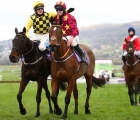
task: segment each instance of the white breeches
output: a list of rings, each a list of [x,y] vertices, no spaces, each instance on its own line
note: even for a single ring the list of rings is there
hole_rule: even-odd
[[[139,51],[135,51],[134,54],[138,56],[140,59],[140,49]],[[123,56],[126,56],[127,52],[128,51],[124,51],[123,54]]]
[[[140,59],[140,50],[138,51],[133,52],[136,54],[134,55],[137,55]]]
[[[71,43],[71,46],[73,46],[73,47],[76,46],[77,44],[79,44],[79,36],[77,35],[77,36],[75,36],[74,40],[73,40],[73,42]],[[63,39],[65,39],[67,41],[67,39],[69,39],[70,36],[66,36],[66,38],[64,36]],[[68,38],[66,39],[66,38]]]
[[[38,47],[40,51],[43,51],[47,48],[45,47],[49,47],[49,33],[43,34],[39,34],[33,33],[33,36],[29,37],[31,38],[29,39],[33,41],[36,40],[40,41],[40,43]]]

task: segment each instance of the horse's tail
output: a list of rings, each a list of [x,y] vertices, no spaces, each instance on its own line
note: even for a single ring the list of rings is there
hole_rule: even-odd
[[[96,89],[99,87],[103,87],[105,84],[106,83],[105,78],[97,78],[93,76],[92,79],[92,86]]]
[[[67,90],[68,85],[66,84],[68,83],[64,82],[60,81],[59,84],[59,88],[63,91]]]

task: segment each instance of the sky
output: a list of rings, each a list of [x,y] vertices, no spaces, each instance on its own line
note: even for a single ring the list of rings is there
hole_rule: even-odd
[[[68,8],[72,7],[76,9],[70,14],[74,15],[77,21],[78,28],[84,27],[92,25],[109,23],[118,24],[130,22],[135,21],[140,21],[140,0],[63,0],[66,4],[67,8]],[[37,1],[38,0],[2,0],[0,6],[0,40],[6,40],[11,39],[15,37],[15,28],[16,26],[20,32],[23,28],[26,24],[28,19],[34,12],[33,7],[33,3]],[[54,6],[58,0],[42,0],[42,1],[45,5],[44,11],[48,12],[55,12]],[[31,35],[33,31],[32,32],[32,28],[29,33]]]

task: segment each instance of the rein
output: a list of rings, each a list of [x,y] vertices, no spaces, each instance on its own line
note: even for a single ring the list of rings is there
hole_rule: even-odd
[[[43,57],[42,55],[40,58],[39,58],[35,61],[31,63],[26,63],[24,60],[23,63],[25,65],[33,65],[40,61]],[[34,45],[34,42],[32,42],[32,46],[31,49],[24,54],[22,55],[24,56],[28,55],[33,49]],[[16,34],[19,36],[21,36],[25,37],[25,41],[24,48],[26,47],[26,45],[25,47],[27,39],[24,35],[20,34]],[[23,50],[22,50],[20,55],[17,57],[20,58],[21,57]],[[12,49],[17,49],[19,51],[21,51],[16,48],[14,48]]]
[[[129,64],[126,60],[126,65],[128,66],[132,66],[136,65],[139,61],[139,59],[132,64]],[[135,56],[127,55],[128,57],[133,58]]]
[[[23,54],[24,56],[30,53],[33,49],[34,43],[32,41],[32,47],[27,53]]]
[[[132,66],[136,65],[139,61],[138,59],[136,62],[132,64],[128,64],[126,60],[126,65],[131,66]]]
[[[27,40],[25,36],[21,34],[15,34],[18,36],[23,36],[25,38],[25,42],[24,47],[25,49],[26,41]],[[30,53],[33,49],[33,41],[32,44],[32,48],[26,53],[22,55],[25,55],[26,55]],[[19,51],[20,51],[20,50],[14,47],[11,49],[15,49]],[[19,53],[21,53],[18,57],[20,58],[21,54],[22,54],[23,50]]]
[[[63,60],[56,60],[53,56],[54,61],[57,62],[64,62],[69,59],[69,58],[73,56],[74,53],[72,54],[65,59]],[[67,50],[65,54],[64,52],[64,56],[63,54],[62,57],[59,58],[62,59],[65,57],[66,57],[70,50],[70,48],[69,46]],[[61,27],[62,29],[61,25],[52,25],[52,27]],[[51,40],[56,40],[56,37],[52,37]],[[60,46],[60,41],[58,41],[58,42]],[[66,37],[66,39],[67,39],[67,38]],[[62,40],[62,39],[61,38],[61,40]]]
[[[60,58],[64,58],[68,53],[70,49],[70,47],[69,47],[65,54]]]
[[[73,53],[65,59],[61,61],[59,60],[60,61],[55,60],[55,57],[54,60],[56,62],[64,62],[74,55],[74,53]]]
[[[22,62],[26,65],[33,65],[40,61],[43,57],[42,55],[41,57],[34,62],[30,63],[25,63],[24,61]]]

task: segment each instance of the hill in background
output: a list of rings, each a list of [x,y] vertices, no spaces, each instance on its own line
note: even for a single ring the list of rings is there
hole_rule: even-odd
[[[88,45],[93,51],[95,55],[96,59],[111,59],[119,62],[120,64],[121,60],[121,57],[120,57],[123,51],[122,50],[122,44],[124,39],[128,34],[127,29],[132,26],[136,29],[136,35],[140,37],[140,21],[136,21],[134,22],[119,24],[102,24],[89,26],[81,28],[80,29],[80,43],[82,43]]]
[[[109,24],[111,23],[105,24],[101,24],[88,26],[80,28],[80,35],[79,33],[80,39],[80,43],[82,43],[88,45],[93,51],[95,55],[96,59],[111,59],[117,63],[121,63],[121,57],[120,57],[123,51],[122,50],[122,43],[124,39],[128,34],[128,32],[127,31],[130,26],[133,26],[136,30],[136,35],[140,37],[140,21],[136,21],[134,22],[118,24]],[[0,41],[0,52],[4,50],[5,48],[7,49],[8,47],[10,51],[11,50],[12,40],[10,39],[6,41]]]

